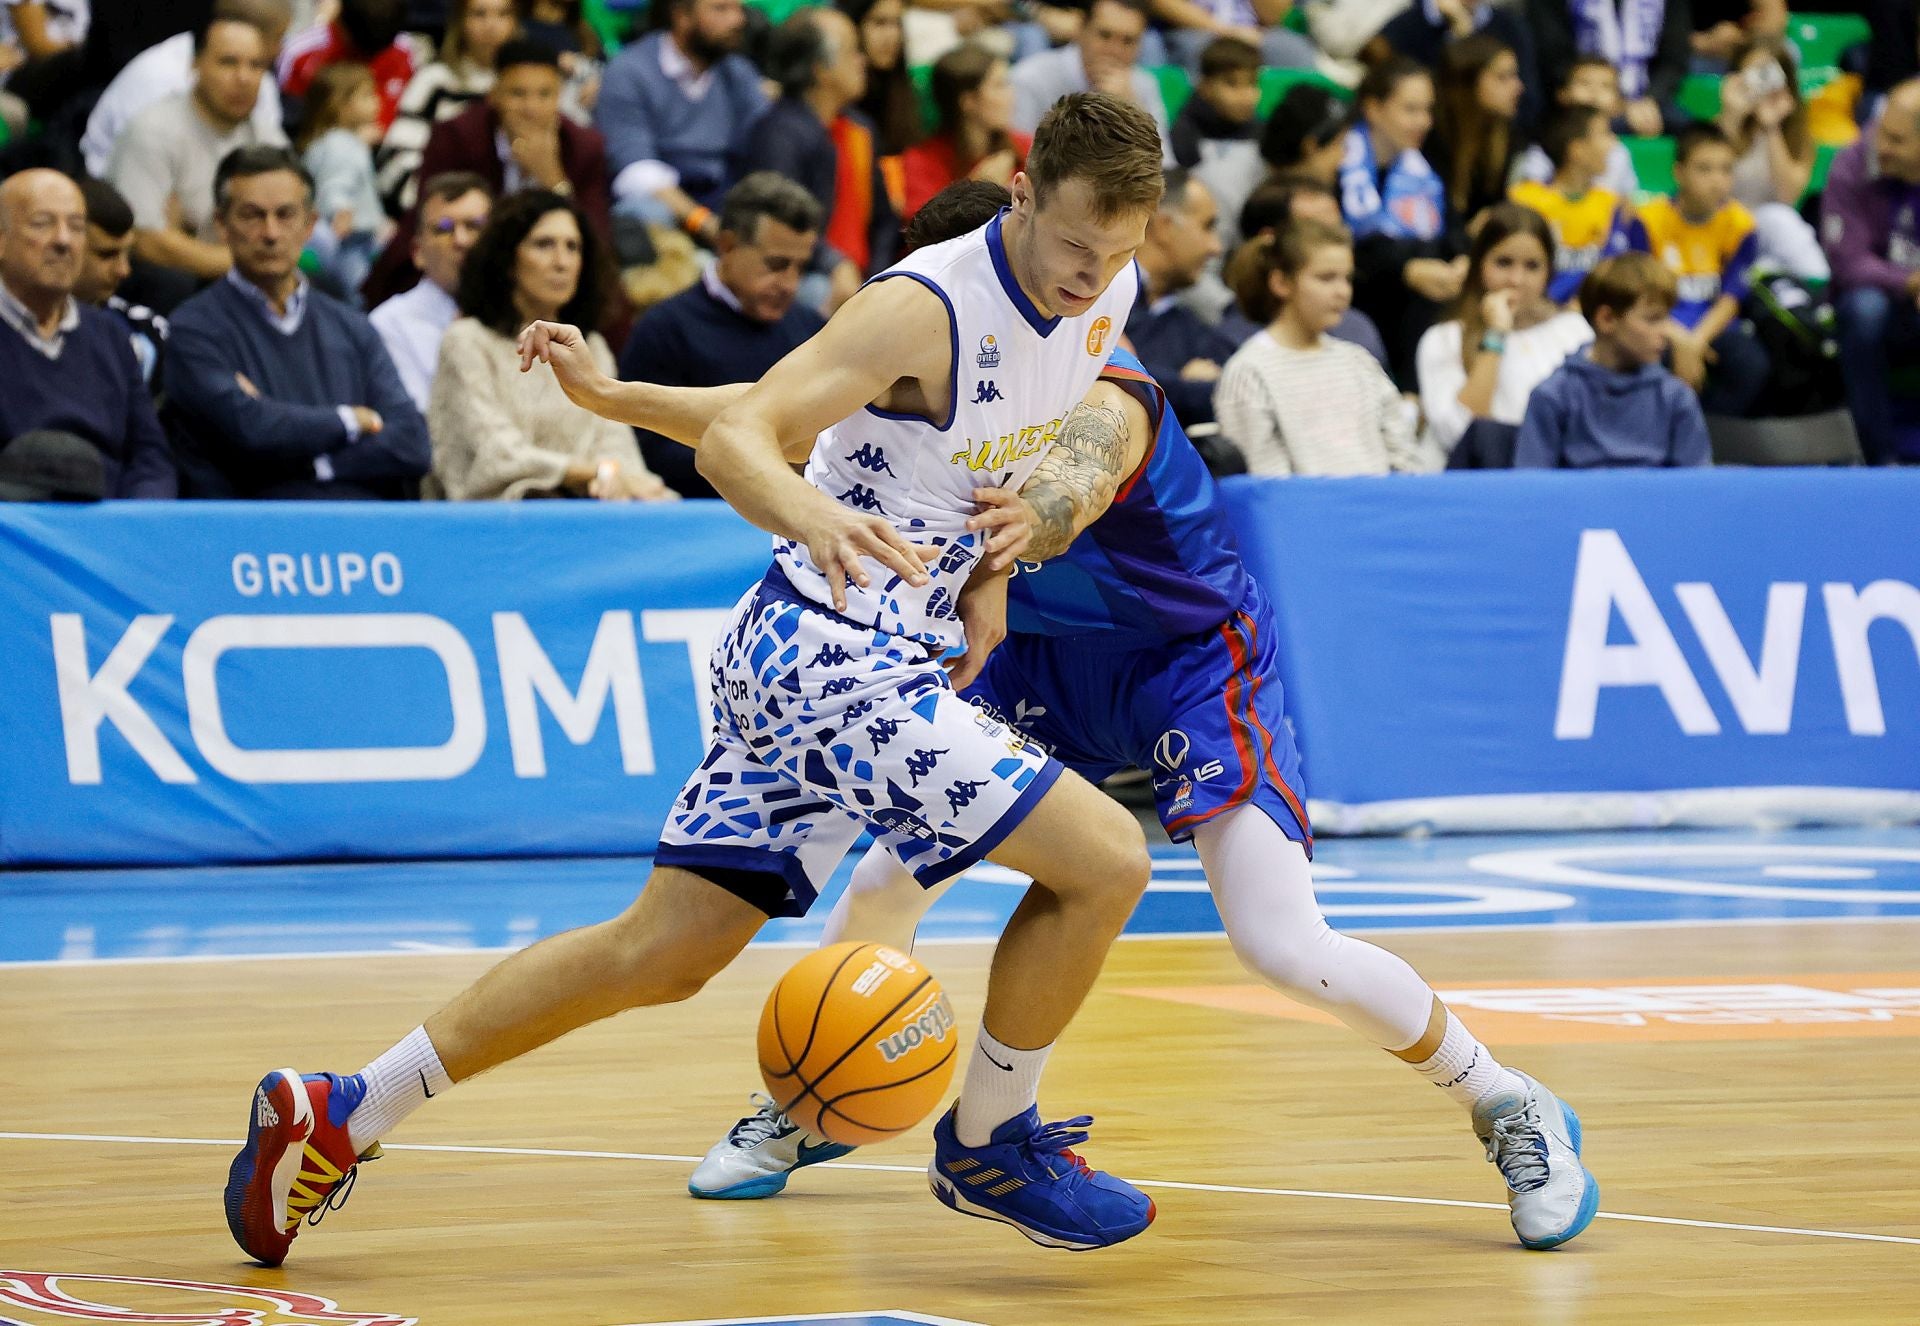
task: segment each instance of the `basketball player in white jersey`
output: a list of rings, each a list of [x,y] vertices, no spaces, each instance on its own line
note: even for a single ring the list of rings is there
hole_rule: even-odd
[[[721,723],[712,747],[676,802],[644,891],[619,918],[549,938],[507,959],[356,1074],[269,1072],[250,1098],[248,1142],[233,1160],[224,1199],[230,1231],[244,1251],[267,1266],[282,1263],[301,1222],[340,1204],[357,1161],[428,1098],[589,1023],[627,1009],[687,999],[742,949],[770,915],[801,915],[864,828],[930,888],[986,857],[1036,879],[997,946],[981,1029],[959,1101],[935,1126],[936,1163],[1003,1175],[987,1189],[936,1192],[952,1208],[1011,1224],[1039,1244],[1080,1250],[1110,1245],[1143,1232],[1155,1214],[1147,1196],[1075,1155],[1087,1119],[1042,1126],[1036,1107],[1040,1072],[1148,880],[1143,834],[1124,809],[955,695],[938,656],[964,642],[958,601],[975,571],[1011,562],[1036,516],[1081,528],[1111,496],[1124,456],[1110,441],[1081,444],[1062,424],[1096,381],[1138,292],[1131,260],[1162,191],[1161,148],[1153,122],[1133,105],[1096,92],[1066,97],[1043,118],[1008,212],[982,231],[919,251],[857,293],[825,328],[716,419],[697,452],[700,470],[739,512],[775,535],[775,564],[739,604],[711,659]],[[1045,482],[1010,500],[1057,445]],[[789,463],[812,455],[804,479]]]

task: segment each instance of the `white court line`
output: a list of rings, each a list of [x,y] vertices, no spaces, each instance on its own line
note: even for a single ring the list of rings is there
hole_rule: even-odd
[[[1133,1179],[1137,1187],[1224,1194],[1266,1196],[1506,1211],[1505,1203],[1378,1194]],[[658,1153],[494,1146],[418,1144],[383,1144],[384,1151],[513,1156],[545,1158],[623,1160],[694,1165],[704,1157]],[[1600,1211],[1596,1219],[1696,1228],[1918,1246],[1920,1238],[1856,1232],[1724,1222]],[[0,1141],[65,1142],[177,1146],[237,1147],[242,1139],[175,1138],[142,1136],[0,1131]],[[924,1175],[926,1166],[831,1161],[815,1168]]]
[[[1763,926],[1860,925],[1920,922],[1920,912],[1879,915],[1843,915],[1819,917],[1742,917],[1601,921],[1544,921],[1512,923],[1348,927],[1341,932],[1358,937],[1590,930],[1700,928],[1719,926]],[[526,945],[459,947],[395,947],[382,949],[152,955],[63,959],[0,959],[0,973],[13,969],[77,969],[90,967],[280,961],[309,961],[370,958],[383,959],[512,954]],[[1117,942],[1135,943],[1226,938],[1224,929],[1217,930],[1121,934]],[[914,948],[996,943],[1000,936],[996,931],[969,935],[916,937]],[[818,938],[753,941],[748,948],[762,950],[796,950],[818,948]]]

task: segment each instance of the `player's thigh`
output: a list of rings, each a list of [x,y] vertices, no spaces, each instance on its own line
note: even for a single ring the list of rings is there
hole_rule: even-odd
[[[1132,813],[1071,770],[1065,770],[1029,813],[988,855],[992,861],[1031,876],[1056,893],[1135,897],[1146,887],[1151,867],[1144,836]]]
[[[658,866],[634,901],[614,923],[623,964],[661,987],[667,999],[691,997],[712,976],[728,965],[762,928],[769,917],[764,910],[691,871],[676,866]]]

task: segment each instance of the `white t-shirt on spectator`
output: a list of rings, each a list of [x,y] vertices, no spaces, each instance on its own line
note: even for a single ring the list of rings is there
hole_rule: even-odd
[[[1360,347],[1324,336],[1316,349],[1301,350],[1283,346],[1264,328],[1249,339],[1226,363],[1215,394],[1215,412],[1224,435],[1241,449],[1251,473],[1273,475],[1372,475],[1433,470],[1439,462],[1416,444],[1410,410],[1376,360]]]
[[[1489,416],[1497,422],[1520,426],[1531,394],[1570,355],[1593,341],[1593,331],[1581,313],[1566,310],[1531,328],[1507,335]],[[1425,417],[1429,444],[1450,453],[1475,418],[1458,397],[1468,378],[1462,357],[1463,324],[1455,319],[1433,325],[1421,338],[1415,355],[1422,409]]]
[[[185,31],[139,53],[108,85],[87,122],[81,148],[87,171],[97,178],[103,178],[111,163],[114,146],[127,124],[148,107],[166,97],[186,92],[193,86],[193,34]],[[261,132],[282,132],[283,114],[278,87],[271,76],[264,76],[251,118]]]
[[[234,148],[262,144],[284,146],[287,140],[277,124],[269,134],[250,119],[221,135],[193,105],[191,92],[160,99],[128,124],[117,142],[106,178],[122,193],[134,213],[136,228],[161,231],[170,228],[169,199],[178,199],[180,228],[205,242],[219,242],[214,223],[213,181],[219,161]]]

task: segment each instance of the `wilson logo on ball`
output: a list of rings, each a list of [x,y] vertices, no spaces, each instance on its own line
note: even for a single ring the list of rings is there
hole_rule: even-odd
[[[897,1033],[878,1042],[878,1049],[885,1060],[891,1063],[914,1050],[927,1040],[944,1041],[955,1022],[948,998],[943,994],[912,1023]]]

